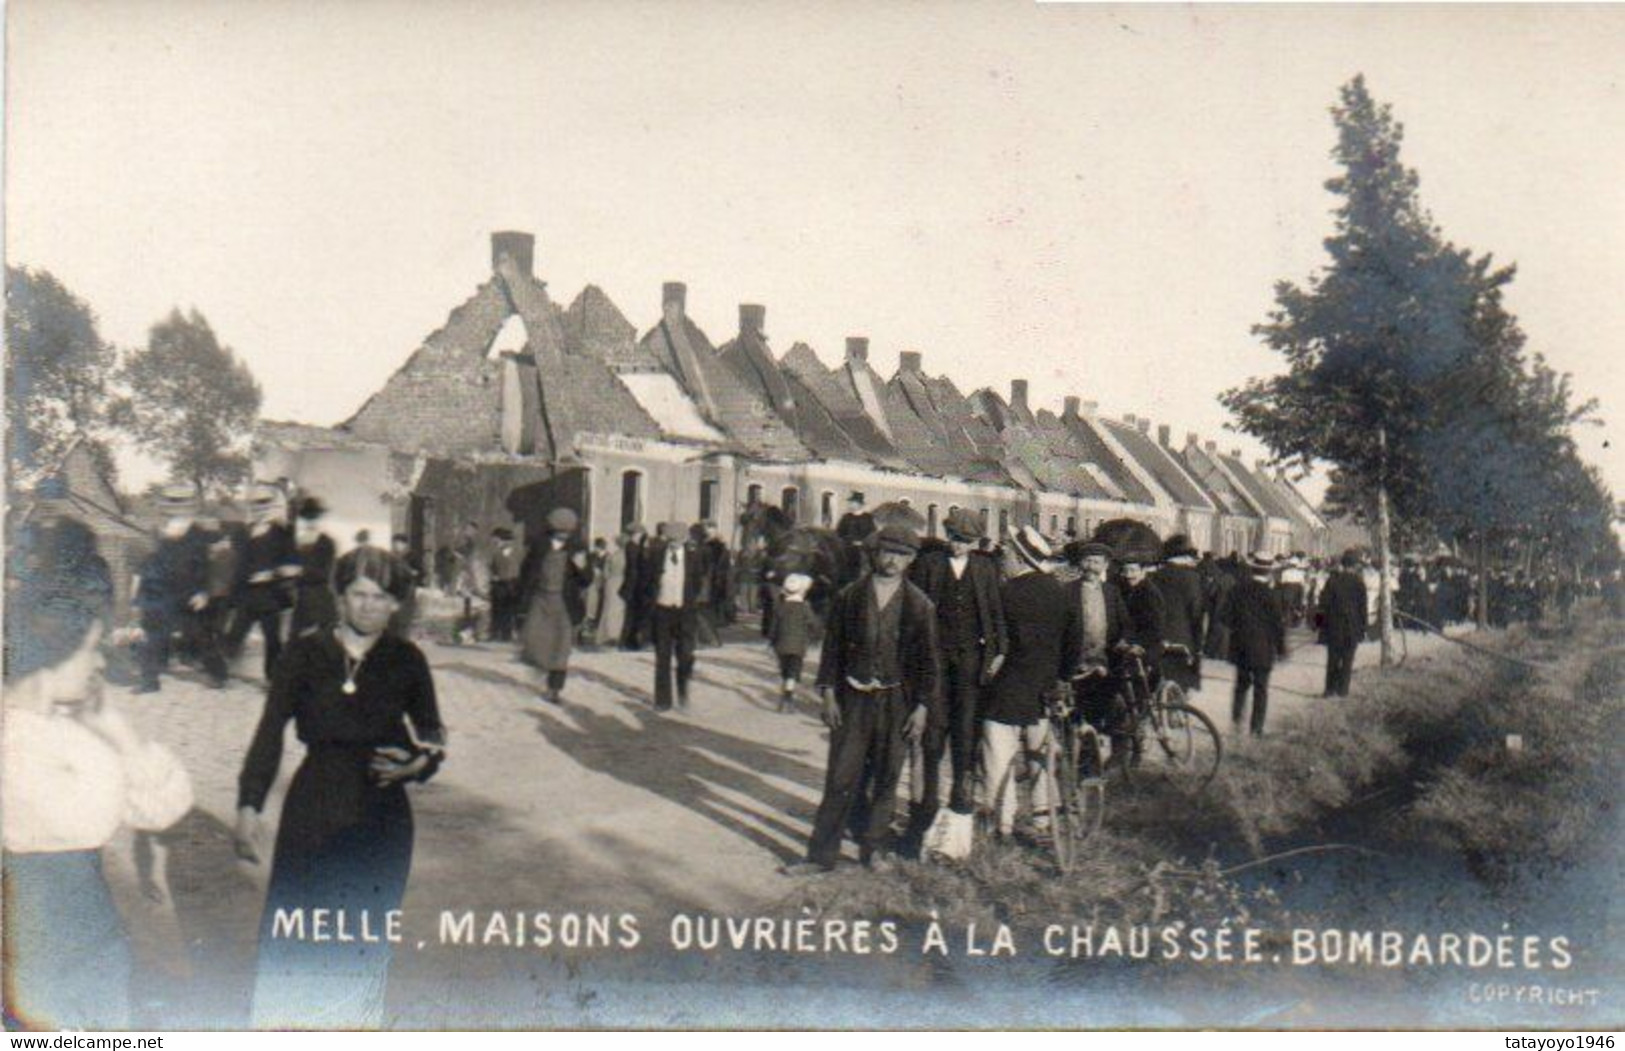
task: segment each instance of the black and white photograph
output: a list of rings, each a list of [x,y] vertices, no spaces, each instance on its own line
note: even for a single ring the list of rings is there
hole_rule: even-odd
[[[1165,4],[655,0],[11,0],[5,6],[5,584],[0,756],[3,1023],[10,1032],[657,1030],[1413,1030],[1558,1031],[1573,1051],[1608,1048],[1625,1018],[1625,767],[1625,460],[1619,452],[1625,337],[1625,5]]]

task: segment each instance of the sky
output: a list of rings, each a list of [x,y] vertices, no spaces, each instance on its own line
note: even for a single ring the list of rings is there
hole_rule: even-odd
[[[644,330],[657,318],[662,281],[686,281],[690,313],[718,345],[736,331],[739,302],[764,303],[775,350],[804,340],[835,365],[848,335],[866,335],[883,376],[908,348],[967,391],[1029,378],[1033,404],[1056,408],[1067,393],[1257,454],[1260,446],[1228,431],[1218,393],[1282,366],[1249,330],[1269,313],[1277,280],[1303,281],[1325,260],[1336,90],[1357,72],[1407,127],[1403,159],[1421,174],[1421,198],[1450,239],[1519,266],[1508,300],[1537,349],[1601,404],[1602,424],[1579,433],[1583,453],[1625,495],[1625,460],[1618,451],[1625,284],[1625,6],[1107,6],[1027,3],[563,2],[196,0],[12,0],[7,9],[6,260],[50,270],[96,310],[105,338],[132,347],[174,306],[197,307],[262,382],[265,417],[332,425],[346,418],[489,274],[489,232],[517,228],[537,235],[537,271],[561,305],[595,282]]]

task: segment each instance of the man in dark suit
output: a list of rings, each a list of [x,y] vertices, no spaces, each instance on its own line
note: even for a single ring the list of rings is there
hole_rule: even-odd
[[[1341,557],[1339,569],[1333,573],[1321,592],[1319,610],[1322,624],[1321,637],[1328,650],[1324,696],[1348,696],[1357,647],[1365,633],[1367,594],[1359,568],[1359,557],[1354,551],[1347,551]]]
[[[844,545],[845,561],[842,571],[842,582],[851,582],[863,574],[866,556],[866,544],[877,529],[875,519],[865,509],[865,495],[859,491],[852,491],[848,498],[848,509],[838,522],[836,528],[837,537]]]
[[[292,606],[295,582],[302,572],[293,534],[287,524],[287,498],[281,490],[269,484],[257,483],[250,490],[249,501],[250,523],[238,564],[238,578],[235,593],[235,618],[227,638],[227,651],[234,656],[240,652],[248,634],[255,626],[259,627],[264,645],[263,671],[268,684],[282,648],[282,612]]]
[[[620,592],[624,605],[624,618],[620,646],[624,650],[635,651],[641,649],[647,634],[647,608],[645,602],[645,584],[649,567],[647,558],[652,541],[647,536],[642,523],[635,523],[627,527],[627,538],[624,546],[625,556],[625,570]]]
[[[1163,564],[1151,578],[1161,595],[1163,606],[1163,640],[1171,646],[1183,647],[1186,653],[1164,651],[1160,669],[1162,676],[1188,690],[1199,690],[1201,686],[1200,660],[1203,637],[1206,594],[1202,578],[1196,565],[1197,553],[1187,536],[1177,533],[1165,541],[1163,547]]]
[[[656,649],[654,704],[657,711],[670,711],[673,701],[673,664],[675,658],[676,703],[687,708],[689,683],[692,675],[700,611],[709,593],[710,573],[705,546],[682,522],[662,523],[659,538],[650,545],[644,561],[643,593]]]
[[[974,552],[982,533],[979,516],[965,509],[953,508],[944,524],[948,543],[921,553],[910,569],[910,578],[936,607],[944,703],[939,717],[928,720],[924,735],[919,780],[922,797],[910,818],[908,842],[913,846],[931,825],[940,805],[940,766],[945,751],[951,742],[952,781],[948,806],[957,813],[969,814],[973,812],[972,781],[978,754],[977,704],[980,687],[998,673],[1007,645],[1007,631],[1001,599],[998,570],[993,561]]]
[[[1009,640],[1005,661],[990,682],[981,708],[982,732],[981,748],[989,798],[1001,835],[1011,834],[1016,805],[1014,779],[1017,767],[1029,749],[1039,743],[1033,732],[1045,715],[1045,695],[1071,674],[1079,648],[1078,613],[1068,602],[1068,590],[1047,571],[1051,555],[1049,545],[1032,526],[1024,526],[1009,537],[1003,549],[1004,582],[1001,589]],[[1034,831],[1047,831],[1049,815],[1045,784],[1040,779],[1033,787]]]
[[[1154,686],[1162,663],[1166,614],[1161,592],[1150,580],[1146,562],[1154,562],[1155,555],[1130,551],[1120,558],[1120,585],[1128,618],[1125,642],[1139,650]]]
[[[1230,659],[1237,669],[1233,694],[1232,719],[1234,729],[1239,733],[1247,708],[1247,693],[1252,691],[1251,733],[1256,736],[1262,736],[1267,711],[1269,679],[1276,658],[1286,656],[1285,625],[1282,609],[1270,586],[1274,563],[1267,554],[1259,554],[1248,560],[1249,575],[1238,582],[1230,594],[1226,614],[1230,637]]]
[[[831,731],[829,759],[823,797],[815,817],[806,862],[784,870],[792,875],[832,869],[839,857],[843,827],[850,827],[860,846],[862,862],[884,867],[896,792],[909,740],[920,737],[932,711],[941,706],[935,609],[929,598],[905,577],[918,548],[918,537],[904,525],[892,524],[879,531],[871,542],[873,570],[841,590],[831,605],[816,683],[823,699],[823,718]]]

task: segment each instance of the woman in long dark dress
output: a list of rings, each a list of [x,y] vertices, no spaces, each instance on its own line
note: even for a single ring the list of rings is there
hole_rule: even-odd
[[[284,729],[291,720],[308,753],[291,781],[278,830],[270,882],[260,930],[260,956],[254,1008],[254,1024],[269,1027],[358,1028],[380,1025],[390,952],[389,941],[314,939],[314,909],[328,909],[330,924],[344,923],[353,936],[367,928],[382,938],[404,895],[412,855],[413,819],[404,784],[433,776],[443,756],[444,735],[428,663],[415,644],[385,632],[408,578],[391,554],[365,546],[342,557],[335,571],[342,616],[336,629],[297,639],[285,650],[239,780],[238,851],[250,861],[260,859],[261,809],[280,766]]]

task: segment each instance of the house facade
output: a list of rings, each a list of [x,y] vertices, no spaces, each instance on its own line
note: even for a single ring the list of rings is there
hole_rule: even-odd
[[[805,343],[777,356],[768,340],[764,305],[741,304],[738,329],[719,345],[686,314],[687,286],[670,281],[661,288],[658,319],[641,334],[601,289],[589,285],[562,309],[534,271],[534,240],[527,234],[506,231],[491,237],[491,274],[346,422],[330,428],[267,421],[258,430],[256,469],[263,478],[286,478],[328,502],[334,538],[347,545],[363,530],[377,540],[404,532],[421,553],[444,547],[470,522],[483,533],[497,526],[537,529],[548,508],[563,504],[578,510],[586,537],[612,536],[631,524],[714,519],[725,536],[735,536],[742,512],[753,504],[774,504],[803,524],[833,527],[855,491],[871,506],[906,501],[938,536],[952,508],[975,510],[994,536],[1026,524],[1057,537],[1086,534],[1113,517],[1143,520],[1162,534],[1185,531],[1200,549],[1228,553],[1274,533],[1254,500],[1221,501],[1184,456],[1150,436],[1147,421],[1105,419],[1080,398],[1068,397],[1059,413],[1028,405],[1026,381],[1012,380],[1008,399],[989,389],[963,393],[949,377],[928,374],[919,352],[903,352],[896,374],[883,378],[870,363],[866,337],[848,337],[840,362],[829,366]]]

